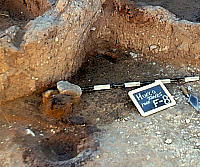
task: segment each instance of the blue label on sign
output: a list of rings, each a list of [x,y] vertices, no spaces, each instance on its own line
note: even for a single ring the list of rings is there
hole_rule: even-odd
[[[165,92],[160,85],[158,85],[147,89],[133,94],[133,95],[137,101],[144,112],[144,113],[157,108],[167,104],[170,104],[171,102],[170,98],[168,96]]]

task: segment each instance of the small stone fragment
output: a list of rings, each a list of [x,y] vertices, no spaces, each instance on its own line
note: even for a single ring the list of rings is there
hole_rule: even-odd
[[[65,81],[59,81],[57,84],[57,89],[59,90],[60,94],[72,95],[70,96],[75,97],[80,97],[82,95],[82,91],[80,87],[77,85],[69,83],[71,82]]]
[[[159,131],[154,132],[158,135],[161,135],[161,132]]]
[[[192,91],[192,87],[190,86],[188,86],[188,91]]]
[[[89,30],[94,31],[96,30],[96,27],[93,27]]]
[[[172,143],[172,139],[166,139],[165,142],[167,144],[171,144]]]
[[[160,49],[159,50],[159,46],[155,45],[151,45],[149,48],[149,50],[155,52],[153,53],[158,53]]]
[[[8,28],[8,30],[7,28],[5,32],[11,39],[12,41],[14,39],[16,35],[20,28],[17,26],[12,26]]]
[[[151,51],[159,47],[155,45],[152,45],[149,47],[150,51]]]
[[[131,57],[135,59],[135,57],[136,59],[138,55],[136,53],[132,52],[128,53],[132,56]]]
[[[33,131],[29,129],[26,129],[26,132],[29,136],[29,134],[33,136],[34,138],[35,136],[35,135]]]
[[[198,148],[200,146],[200,142],[197,142],[196,145]]]
[[[53,129],[49,130],[51,131],[51,133],[55,134],[57,132]]]
[[[189,121],[191,120],[187,119],[185,121],[187,124],[191,122]]]
[[[147,155],[147,160],[149,160],[151,158],[150,155]]]

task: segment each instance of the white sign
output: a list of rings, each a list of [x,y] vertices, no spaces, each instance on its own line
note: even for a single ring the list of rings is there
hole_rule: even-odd
[[[133,102],[142,116],[147,116],[162,110],[172,106],[176,104],[175,100],[173,98],[167,89],[161,81],[157,81],[154,83],[149,85],[133,90],[128,93]]]

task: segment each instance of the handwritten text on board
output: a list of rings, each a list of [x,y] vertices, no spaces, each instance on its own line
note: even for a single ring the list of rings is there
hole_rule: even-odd
[[[132,95],[136,98],[144,112],[146,112],[153,109],[161,106],[167,104],[171,103],[171,101],[164,91],[163,90],[160,85],[158,85],[152,88],[146,89],[148,90],[144,90],[141,92],[139,92]]]
[[[145,116],[161,110],[170,106],[175,105],[175,101],[174,100],[166,88],[161,82],[157,82],[143,87],[129,92],[129,95],[142,115]]]

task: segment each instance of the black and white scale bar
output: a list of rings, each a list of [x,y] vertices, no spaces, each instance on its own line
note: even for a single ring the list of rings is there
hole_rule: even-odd
[[[91,86],[81,87],[82,91],[92,91],[107,90],[115,88],[125,88],[138,87],[153,83],[153,82],[160,81],[164,84],[174,83],[179,82],[186,82],[184,83],[198,81],[200,80],[200,77],[198,76],[187,76],[185,77],[180,78],[166,79],[161,79],[150,81],[141,81],[143,82],[138,81],[134,82],[118,83],[114,83],[102,85],[97,85]]]

